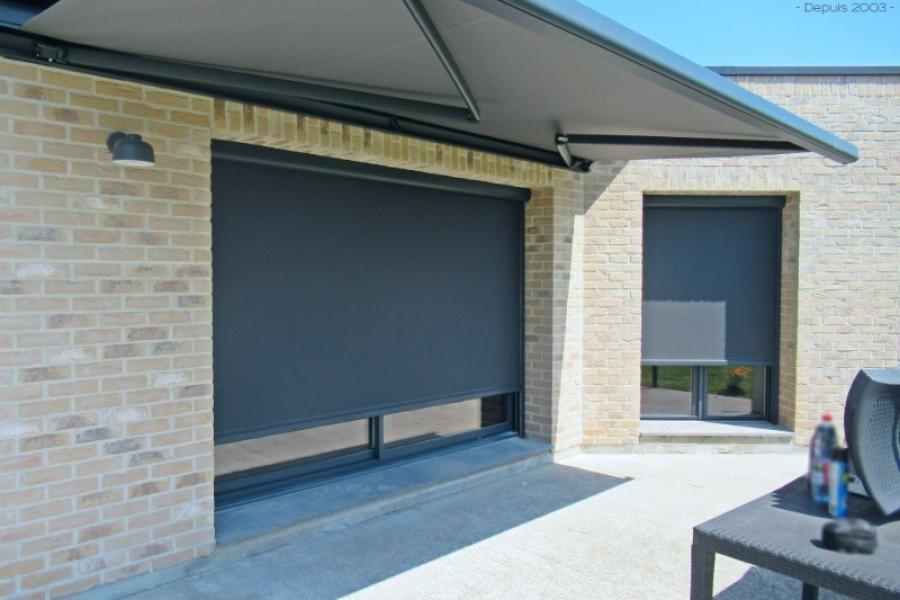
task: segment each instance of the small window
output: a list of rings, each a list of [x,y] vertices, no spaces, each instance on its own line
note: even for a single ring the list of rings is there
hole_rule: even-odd
[[[742,365],[710,366],[690,365],[678,366],[642,365],[641,370],[641,418],[708,418],[715,419],[738,418],[753,418],[762,419],[768,416],[767,406],[772,365]]]

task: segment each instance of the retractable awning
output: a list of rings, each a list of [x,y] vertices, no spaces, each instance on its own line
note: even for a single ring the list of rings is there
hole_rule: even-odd
[[[0,33],[0,47],[6,56],[59,63],[65,66],[251,101],[555,164],[584,167],[589,161],[667,157],[726,156],[812,151],[842,163],[855,161],[858,153],[851,144],[571,0],[254,0],[60,0],[54,3],[45,0],[27,3],[38,8],[0,11],[10,26]]]

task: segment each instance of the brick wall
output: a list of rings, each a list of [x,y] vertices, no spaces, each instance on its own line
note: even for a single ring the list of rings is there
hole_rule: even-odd
[[[780,404],[780,422],[796,430],[798,443],[806,443],[821,412],[830,411],[840,419],[845,395],[858,368],[900,365],[900,154],[897,144],[900,134],[900,76],[743,76],[736,82],[859,146],[860,161],[844,166],[811,154],[748,158],[633,161],[619,170],[613,164],[597,175],[604,180],[597,198],[586,206],[585,249],[585,354],[584,425],[586,446],[635,441],[639,406],[640,223],[642,194],[782,195],[788,199],[783,215]]]
[[[62,595],[208,553],[212,547],[212,467],[209,143],[211,100],[4,61],[0,63],[0,333],[0,596]],[[106,134],[119,129],[142,134],[155,146],[158,166],[151,170],[126,170],[111,164],[105,145]]]
[[[581,203],[577,176],[532,163],[283,112],[0,59],[0,598],[56,597],[173,565],[213,551],[213,404],[211,338],[210,140],[223,139],[534,189],[536,201],[527,206],[529,256],[526,283],[527,432],[530,437],[574,445],[580,435],[577,376],[580,339],[575,325],[563,345],[555,338],[580,311],[566,310],[569,276],[560,274],[556,261],[573,261],[569,228]],[[149,171],[112,166],[104,141],[116,129],[142,134],[156,149],[157,166]]]

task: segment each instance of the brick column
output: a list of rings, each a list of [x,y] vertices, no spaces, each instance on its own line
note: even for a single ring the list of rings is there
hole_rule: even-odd
[[[798,313],[799,259],[800,235],[799,231],[800,209],[800,198],[798,193],[789,193],[785,195],[786,201],[782,214],[780,304],[780,324],[778,386],[778,420],[779,424],[793,430],[795,426],[795,418],[797,386]]]
[[[583,394],[584,446],[636,444],[638,437],[640,402],[640,352],[642,264],[642,192],[622,175],[625,163],[611,163],[604,165],[595,164],[585,177],[584,274],[584,389]]]
[[[579,446],[581,442],[582,426],[581,398],[583,269],[582,260],[583,232],[583,175],[565,171],[554,171],[552,187],[536,190],[526,210],[526,430],[530,437],[549,441],[557,452]]]

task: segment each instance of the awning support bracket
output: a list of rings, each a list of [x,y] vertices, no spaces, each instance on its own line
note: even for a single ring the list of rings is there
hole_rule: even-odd
[[[555,140],[555,144],[560,156],[568,168],[573,167],[573,159],[570,151],[568,147],[569,139],[565,134],[557,134]]]
[[[478,123],[481,117],[479,108],[474,96],[464,78],[449,49],[446,45],[437,28],[420,0],[402,0],[438,57],[466,105],[469,112],[469,120],[474,123]]]
[[[65,48],[59,46],[37,43],[34,46],[35,57],[39,59],[47,61],[49,63],[58,63],[67,64],[67,54]]]

